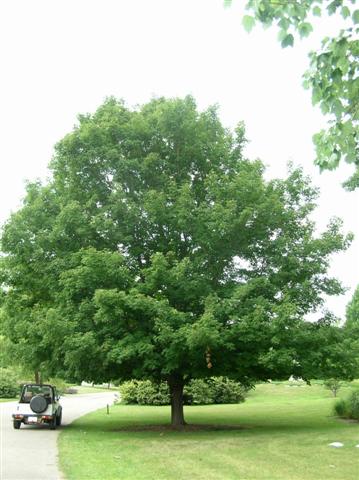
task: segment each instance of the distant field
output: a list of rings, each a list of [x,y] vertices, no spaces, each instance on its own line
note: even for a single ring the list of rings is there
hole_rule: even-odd
[[[7,402],[15,401],[16,400],[15,396],[14,398],[0,398],[0,403]]]
[[[103,410],[85,416],[62,431],[59,438],[60,462],[66,478],[70,480],[98,479],[103,480],[186,479],[227,480],[319,480],[323,479],[358,480],[359,464],[359,424],[340,420],[332,416],[333,399],[330,392],[317,383],[311,386],[292,386],[287,383],[259,385],[250,393],[246,403],[237,405],[193,406],[184,408],[187,422],[194,425],[186,431],[176,432],[168,429],[169,407],[146,407],[119,405],[112,407],[109,415]],[[337,441],[345,444],[342,448],[329,448],[328,444]],[[347,394],[352,386],[339,391],[339,396]]]

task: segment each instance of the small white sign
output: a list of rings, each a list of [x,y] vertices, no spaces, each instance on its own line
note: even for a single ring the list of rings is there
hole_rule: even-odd
[[[332,442],[334,443],[331,443],[328,445],[336,448],[339,448],[344,446],[344,444],[340,442]]]

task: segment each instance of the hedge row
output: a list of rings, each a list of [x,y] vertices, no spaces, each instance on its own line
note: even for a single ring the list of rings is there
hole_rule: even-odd
[[[184,403],[189,405],[192,404],[216,404],[239,403],[244,401],[247,389],[239,383],[224,377],[212,377],[208,379],[195,379],[190,381],[184,388]],[[121,402],[127,404],[152,405],[170,405],[170,396],[168,386],[165,382],[157,384],[148,380],[142,381],[132,380],[120,384],[119,388],[121,396]]]

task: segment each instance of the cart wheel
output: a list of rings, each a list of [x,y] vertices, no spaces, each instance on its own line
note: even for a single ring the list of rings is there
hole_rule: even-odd
[[[57,425],[57,421],[56,416],[54,416],[50,424],[50,428],[51,430],[55,430]]]
[[[22,422],[18,420],[14,420],[13,423],[14,430],[15,429],[20,429],[21,423]]]

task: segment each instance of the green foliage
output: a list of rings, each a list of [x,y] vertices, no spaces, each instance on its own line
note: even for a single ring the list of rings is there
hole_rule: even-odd
[[[248,388],[226,377],[211,377],[210,382],[213,392],[213,403],[218,404],[222,404],[239,403],[244,402],[245,398]]]
[[[63,395],[64,393],[68,393],[68,385],[65,380],[55,377],[53,377],[46,380],[46,383],[48,383],[56,387],[57,391],[60,395]]]
[[[347,406],[347,402],[343,399],[339,399],[335,402],[334,407],[334,413],[338,416],[342,418],[344,418],[348,416]]]
[[[141,382],[137,382],[136,397],[136,403],[140,404],[141,405],[146,405],[146,404],[150,405],[152,402],[152,400],[156,393],[156,390],[151,381],[147,380]]]
[[[308,0],[304,2],[294,1],[283,2],[274,0],[248,0],[245,8],[252,14],[244,16],[242,22],[247,32],[251,31],[257,21],[267,27],[274,24],[279,30],[278,38],[283,48],[293,46],[297,34],[302,38],[306,37],[314,30],[311,21],[311,15],[319,17],[325,12],[330,15],[336,14],[339,22],[342,18],[349,26],[341,30],[336,38],[323,38],[321,51],[309,53],[310,67],[304,76],[304,86],[311,89],[313,105],[317,104],[328,118],[328,127],[313,136],[317,156],[315,162],[322,169],[335,169],[342,160],[353,165],[355,170],[352,176],[344,185],[349,191],[359,187],[359,84],[358,80],[359,50],[359,42],[358,38],[359,30],[359,10],[354,10],[355,0]]]
[[[20,390],[20,386],[17,378],[15,372],[10,369],[4,368],[0,368],[0,398],[11,398],[15,397],[19,394]]]
[[[243,25],[246,31],[249,32],[251,31],[255,24],[255,18],[251,16],[247,15],[245,15],[242,20]]]
[[[349,410],[351,418],[358,420],[359,420],[359,390],[352,392],[349,398]]]
[[[351,329],[356,330],[358,335],[359,335],[359,287],[358,285],[350,302],[348,304],[346,310],[346,321],[345,326],[347,329]]]
[[[323,385],[332,392],[334,397],[338,396],[337,395],[337,393],[340,389],[342,385],[342,383],[340,380],[333,378],[331,378],[324,381]]]
[[[353,39],[351,33],[342,31],[337,39],[327,39],[323,40],[321,52],[311,52],[310,57],[310,68],[305,75],[305,86],[312,87],[312,94],[313,104],[318,104],[323,112],[331,118],[329,128],[320,132],[313,137],[317,150],[317,163],[321,169],[332,169],[336,168],[341,159],[358,167],[359,157],[359,112],[358,108],[359,88],[358,76],[359,40]],[[355,188],[353,181],[356,175],[347,182],[347,187]]]
[[[7,367],[13,365],[14,361],[11,354],[11,343],[8,338],[7,339],[4,335],[0,335],[0,365],[3,367]],[[1,309],[0,311],[0,325],[1,323]]]
[[[292,34],[288,34],[287,33],[281,42],[282,47],[284,48],[288,46],[293,46],[294,42],[294,38]]]
[[[244,402],[247,389],[239,383],[225,377],[211,377],[208,379],[193,379],[185,387],[184,393],[185,397],[185,402],[191,404],[227,404]]]
[[[138,382],[138,385],[136,398],[138,405],[167,405],[170,403],[169,398],[169,392],[167,383],[162,382],[159,384],[154,384],[149,380],[145,380],[147,381]]]
[[[130,380],[122,383],[120,383],[119,389],[121,397],[121,402],[125,404],[135,404],[137,403],[137,399],[138,381],[134,380]]]
[[[355,377],[358,378],[359,376],[359,285],[356,289],[350,302],[348,303],[346,311],[346,321],[344,326],[344,330],[346,335],[346,342],[350,344],[350,350],[351,350],[353,359],[356,361],[356,370]]]
[[[185,403],[189,404],[193,404],[202,405],[215,403],[213,401],[213,390],[211,384],[203,379],[193,379],[189,384],[185,386],[184,391],[184,399]]]
[[[245,130],[241,122],[233,133],[222,126],[215,107],[199,112],[192,96],[181,99],[155,99],[133,111],[112,97],[93,114],[79,117],[79,124],[58,143],[51,165],[53,178],[47,185],[29,184],[22,208],[11,217],[4,227],[1,240],[0,279],[3,290],[1,328],[13,346],[18,360],[48,377],[55,376],[68,380],[104,382],[116,378],[124,381],[132,378],[184,383],[194,378],[206,378],[210,367],[212,376],[228,376],[247,386],[258,380],[287,378],[292,374],[299,377],[336,376],[332,372],[341,369],[345,378],[351,375],[350,366],[340,346],[341,337],[328,314],[318,323],[308,324],[302,318],[321,307],[324,295],[339,295],[343,290],[339,282],[327,274],[331,256],[346,249],[352,238],[341,233],[341,222],[337,219],[330,221],[325,232],[318,234],[311,219],[318,193],[299,169],[291,167],[287,179],[265,181],[263,163],[244,159]]]
[[[184,387],[184,402],[187,404],[211,404],[240,403],[244,401],[247,389],[239,383],[224,377],[212,377],[207,379],[193,379]],[[168,385],[164,382],[158,383],[151,382],[150,380],[132,380],[121,383],[119,388],[121,396],[121,402],[125,404],[154,405],[170,405],[170,397]]]
[[[359,420],[359,390],[355,390],[351,392],[348,398],[339,400],[335,403],[334,408],[335,412],[339,417],[357,420]]]
[[[131,380],[120,384],[121,402],[125,404],[154,405],[170,405],[170,399],[168,385],[163,382],[156,384],[148,380],[141,381]]]

